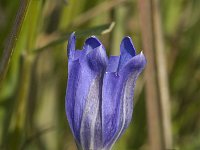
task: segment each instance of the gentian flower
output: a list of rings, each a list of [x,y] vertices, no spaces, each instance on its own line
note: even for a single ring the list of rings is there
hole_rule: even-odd
[[[124,132],[130,123],[133,111],[133,97],[135,84],[138,76],[144,68],[146,63],[146,59],[142,52],[137,55],[133,44],[130,37],[124,37],[120,46],[120,56],[112,56],[108,58],[104,47],[100,41],[94,36],[91,37],[86,40],[82,50],[75,50],[75,44],[76,40],[73,32],[68,41],[68,80],[65,106],[67,118],[78,148],[82,150],[110,150],[114,144]]]

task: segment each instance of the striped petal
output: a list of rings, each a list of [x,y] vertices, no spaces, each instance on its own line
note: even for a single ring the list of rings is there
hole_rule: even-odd
[[[98,43],[99,41],[94,37],[90,37],[85,43],[83,50],[81,51],[81,55],[79,55],[78,59],[74,59],[77,52],[72,50],[67,54],[71,55],[69,57],[68,70],[69,70],[68,75],[68,84],[66,94],[66,112],[70,127],[77,142],[87,149],[89,147],[93,144],[90,139],[90,137],[94,136],[94,129],[95,131],[94,125],[87,127],[87,124],[90,124],[92,122],[96,122],[95,116],[97,116],[99,110],[97,109],[101,98],[101,91],[102,83],[101,79],[106,68],[107,62],[107,57],[104,49],[101,43],[98,45],[93,45],[87,41],[92,41]],[[73,43],[69,43],[69,45],[71,44]]]
[[[112,146],[121,135],[128,126],[130,123],[132,117],[133,107],[133,99],[135,83],[138,76],[144,68],[146,61],[144,56],[141,52],[141,54],[137,55],[124,64],[124,65],[123,69],[122,67],[119,72],[107,72],[104,77],[103,83],[103,87],[102,91],[103,95],[102,102],[102,122],[103,142],[104,146],[108,149],[112,147]]]
[[[69,124],[79,149],[88,150],[110,150],[115,142],[118,140],[130,123],[132,117],[134,88],[138,76],[144,68],[146,64],[146,60],[142,52],[137,55],[133,44],[130,37],[125,37],[122,41],[120,47],[121,56],[111,56],[108,61],[105,49],[99,40],[93,36],[86,40],[82,50],[76,50],[75,47],[76,38],[73,32],[68,41],[68,82],[66,94],[66,113]]]

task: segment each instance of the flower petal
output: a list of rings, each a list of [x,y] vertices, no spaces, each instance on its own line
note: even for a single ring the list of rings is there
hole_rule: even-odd
[[[82,51],[81,51],[78,60],[69,60],[69,65],[68,70],[69,68],[68,79],[68,84],[66,96],[66,112],[70,126],[73,132],[73,134],[78,144],[79,144],[86,149],[90,147],[94,147],[95,144],[101,140],[93,141],[93,137],[98,134],[100,134],[99,129],[101,122],[99,117],[100,115],[99,105],[101,99],[101,95],[102,79],[104,71],[107,65],[107,57],[104,49],[101,45],[98,45],[98,41],[95,37],[91,37],[86,41]]]
[[[120,101],[122,86],[120,81],[120,77],[115,74],[117,73],[111,72],[107,72],[104,76],[103,82],[102,95],[102,131],[103,143],[104,147],[108,147],[111,146],[114,140],[114,137],[117,132],[118,132],[118,128],[120,119]]]
[[[92,36],[88,38],[85,42],[83,47],[84,55],[86,55],[92,51],[96,48],[100,46],[104,47],[103,46],[102,43],[98,40],[99,39],[94,36]],[[103,48],[104,50],[106,49],[104,48]]]
[[[118,67],[120,56],[110,56],[108,64],[106,71],[107,72],[117,72],[118,68]]]
[[[124,76],[124,75],[132,73],[134,70],[134,72],[138,72],[138,74],[143,70],[146,64],[146,60],[144,55],[142,51],[141,53],[137,55],[132,58],[127,62],[124,64],[124,66],[119,72],[120,75]]]
[[[139,74],[140,74],[146,63],[146,61],[143,54],[142,53],[138,55],[129,60],[124,66],[118,73],[119,74],[113,73],[106,73],[104,77],[103,84],[102,113],[102,122],[103,138],[103,142],[105,147],[108,148],[112,147],[112,146],[121,135],[128,126],[130,123],[132,117],[133,105],[134,85],[135,87],[136,80]]]
[[[132,39],[129,37],[127,36],[123,38],[121,43],[120,48],[121,55],[129,53],[127,54],[130,54],[133,58],[136,54],[136,51],[133,44]]]
[[[124,67],[122,66],[130,59],[136,55],[136,51],[132,42],[131,38],[129,37],[124,37],[122,41],[120,46],[120,50],[121,54],[120,55],[120,60],[119,64],[118,69],[119,70]]]
[[[97,76],[91,83],[86,100],[85,105],[84,112],[83,110],[83,115],[82,119],[80,132],[81,140],[82,147],[87,150],[92,149],[97,149],[96,147],[100,148],[102,144],[101,143],[101,127],[100,114],[101,96],[101,91],[102,81],[101,83],[102,78],[101,76]],[[97,137],[94,135],[98,135],[98,137]]]
[[[76,126],[75,120],[74,107],[75,103],[76,91],[79,80],[80,68],[80,64],[78,60],[74,61],[69,61],[68,64],[68,82],[67,86],[65,106],[66,110],[66,114],[68,119],[69,125],[71,129],[74,136],[78,142],[79,144],[80,142],[80,140],[79,133]],[[80,120],[79,118],[78,120]]]
[[[86,149],[97,149],[94,147],[98,147],[98,148],[102,146],[102,138],[101,140],[102,135],[101,124],[100,109],[102,96],[101,95],[102,85],[102,81],[103,75],[107,65],[107,57],[105,51],[101,45],[100,46],[96,48],[92,51],[86,55],[87,60],[87,64],[90,69],[90,74],[94,74],[95,73],[93,80],[91,80],[86,100],[82,119],[80,133],[81,131],[81,142],[82,146]]]
[[[99,39],[94,36],[92,36],[85,41],[85,45],[89,45],[89,46],[93,48],[91,49],[94,49],[100,46],[101,45],[103,44],[98,40]]]
[[[75,32],[73,32],[70,36],[68,40],[67,51],[68,58],[73,60],[74,59],[75,47],[76,41]]]

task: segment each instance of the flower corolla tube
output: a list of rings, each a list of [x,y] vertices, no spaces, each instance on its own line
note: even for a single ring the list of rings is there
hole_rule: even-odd
[[[120,45],[120,56],[111,56],[108,58],[104,47],[100,41],[94,36],[89,37],[85,42],[82,50],[76,50],[75,46],[76,40],[75,33],[72,33],[68,41],[67,51],[68,57],[68,79],[65,102],[66,113],[70,127],[76,142],[78,149],[83,150],[110,150],[115,142],[118,140],[130,123],[133,111],[133,101],[134,89],[137,78],[144,68],[146,64],[146,60],[143,53],[137,54],[131,39],[130,37],[124,37]]]

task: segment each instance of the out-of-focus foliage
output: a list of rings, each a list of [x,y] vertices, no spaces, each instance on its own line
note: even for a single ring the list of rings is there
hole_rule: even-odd
[[[57,149],[62,150],[67,149],[71,150],[76,149],[74,141],[68,125],[65,113],[65,94],[67,78],[67,67],[66,44],[67,35],[73,31],[78,31],[78,48],[82,48],[82,41],[90,35],[96,34],[103,42],[107,50],[107,54],[119,54],[119,42],[124,35],[130,35],[133,39],[136,49],[141,51],[141,32],[139,20],[138,1],[134,0],[106,0],[102,1],[82,0],[30,0],[20,33],[17,39],[10,62],[7,74],[0,86],[0,149],[13,150],[18,149],[37,150],[53,150]],[[200,53],[200,0],[165,0],[161,2],[161,12],[166,54],[171,97],[173,136],[174,148],[182,150],[195,150],[200,149]],[[135,94],[135,106],[133,117],[133,121],[127,131],[113,148],[117,150],[148,150],[147,128],[144,85],[142,76],[137,83]],[[13,26],[15,16],[17,11],[21,5],[18,0],[0,0],[0,58],[4,60],[3,51],[9,38],[9,34]],[[108,30],[109,24],[114,21],[116,25],[113,30]],[[107,34],[102,34],[107,30]]]

